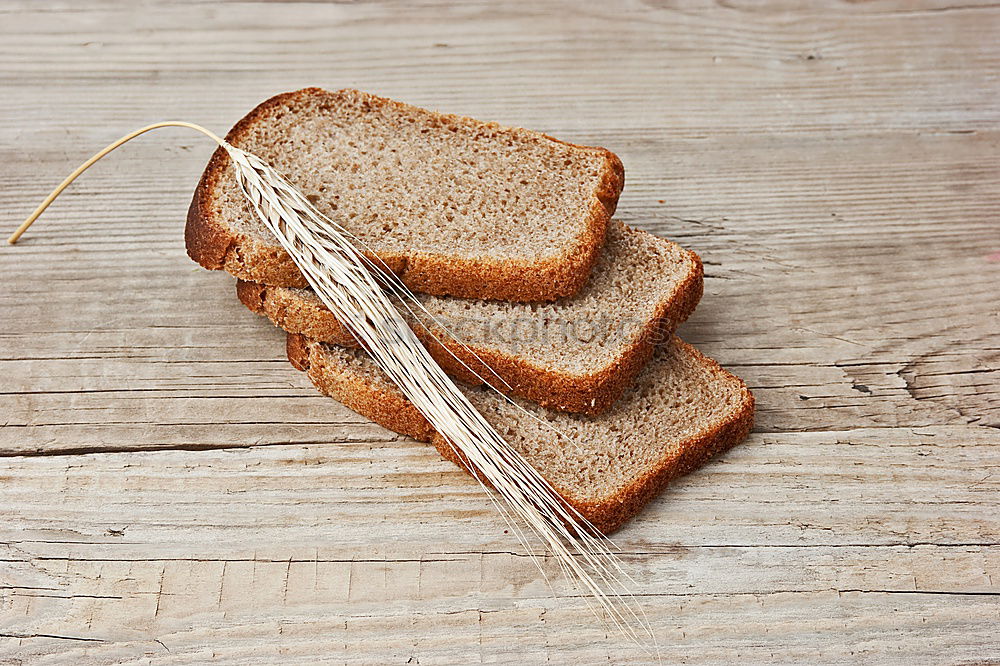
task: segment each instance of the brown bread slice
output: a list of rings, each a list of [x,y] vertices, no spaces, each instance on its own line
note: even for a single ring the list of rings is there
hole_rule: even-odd
[[[553,433],[486,388],[468,388],[463,391],[489,422],[539,471],[570,504],[602,531],[609,534],[637,512],[672,479],[702,465],[713,455],[744,440],[753,425],[754,398],[743,382],[676,336],[658,348],[655,357],[638,377],[635,388],[603,415],[587,416],[551,412],[526,401],[517,401],[525,410],[569,436],[569,441]],[[442,456],[468,470],[455,452],[362,351],[328,345],[291,333],[287,338],[287,355],[294,366],[305,371],[317,388],[355,411],[392,430],[434,444]]]
[[[433,112],[354,90],[332,92],[310,88],[275,96],[254,109],[231,129],[226,140],[265,159],[314,202],[318,209],[359,237],[415,292],[518,301],[544,301],[572,295],[584,285],[625,181],[621,161],[607,150],[564,143],[537,132]],[[242,279],[277,286],[303,287],[307,285],[289,256],[252,213],[239,190],[226,153],[220,148],[213,156],[200,181],[189,210],[185,235],[188,254],[205,268],[225,270]]]
[[[663,239],[612,220],[608,230],[607,243],[586,286],[574,296],[548,304],[527,304],[427,296],[419,297],[425,308],[470,348],[465,349],[435,326],[434,331],[447,350],[423,327],[413,321],[415,331],[438,362],[452,376],[472,385],[482,383],[463,363],[499,389],[508,388],[496,379],[493,371],[509,385],[510,392],[550,408],[594,415],[607,409],[621,396],[651,357],[655,342],[669,339],[676,327],[692,313],[702,294],[702,265],[697,255]],[[353,338],[311,290],[268,286],[242,281],[237,284],[238,297],[248,308],[271,319],[284,330],[335,344],[355,346]]]

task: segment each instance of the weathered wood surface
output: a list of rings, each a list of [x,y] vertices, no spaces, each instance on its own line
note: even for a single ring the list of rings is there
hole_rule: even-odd
[[[978,663],[1000,661],[1000,283],[1000,8],[974,2],[815,3],[803,11],[776,0],[764,3],[480,4],[167,3],[133,8],[130,4],[6,2],[0,9],[0,203],[11,228],[68,169],[113,137],[148,121],[178,117],[223,130],[255,103],[277,91],[310,85],[359,87],[407,101],[547,131],[567,139],[604,145],[621,155],[629,176],[618,216],[698,250],[707,264],[706,296],[682,334],[747,379],[759,399],[758,426],[747,443],[673,486],[617,536],[667,662]],[[196,269],[185,256],[180,233],[187,200],[212,146],[178,129],[142,139],[88,173],[16,248],[0,249],[0,336],[0,663],[282,661],[349,663],[633,663],[652,659],[595,623],[582,600],[557,579],[553,594],[473,482],[425,446],[391,435],[317,394],[283,359],[281,335],[236,303],[230,278]]]

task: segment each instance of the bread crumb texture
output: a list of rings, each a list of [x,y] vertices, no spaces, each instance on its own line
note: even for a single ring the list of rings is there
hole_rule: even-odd
[[[600,247],[624,181],[620,160],[605,149],[570,145],[537,132],[436,113],[353,90],[330,92],[313,88],[276,96],[260,105],[236,125],[227,137],[233,144],[266,160],[296,187],[323,213],[348,230],[418,291],[510,300],[549,300],[574,293],[582,287]],[[207,168],[189,214],[188,249],[193,258],[209,268],[225,268],[239,277],[279,286],[304,286],[277,242],[251,211],[222,152],[217,154]]]
[[[554,412],[522,399],[512,404],[486,388],[463,389],[472,403],[511,445],[521,453],[579,512],[601,529],[609,532],[640,510],[669,480],[693,469],[715,454],[744,440],[753,424],[754,398],[741,380],[676,337],[658,347],[653,359],[641,373],[633,389],[605,413],[595,416]],[[311,380],[320,390],[390,429],[432,442],[445,457],[461,465],[461,458],[438,436],[390,382],[361,351],[327,345],[298,336],[289,335],[289,357],[296,366],[307,370]]]

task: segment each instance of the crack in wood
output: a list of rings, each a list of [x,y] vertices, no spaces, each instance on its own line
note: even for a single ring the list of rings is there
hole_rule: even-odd
[[[29,639],[54,639],[71,641],[103,643],[109,642],[104,639],[100,639],[91,637],[81,637],[64,635],[41,633],[24,633],[0,632],[0,637],[6,638]]]

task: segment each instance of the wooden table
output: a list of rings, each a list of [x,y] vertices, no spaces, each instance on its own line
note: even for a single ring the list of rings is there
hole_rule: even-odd
[[[568,140],[603,145],[621,155],[629,176],[617,216],[697,250],[706,263],[706,297],[681,334],[746,379],[759,400],[757,427],[746,443],[670,488],[616,536],[666,662],[983,663],[1000,661],[1000,38],[1000,8],[972,1],[818,3],[802,13],[773,0],[764,3],[650,2],[502,6],[470,1],[429,5],[185,2],[162,4],[5,2],[0,9],[0,202],[10,229],[77,163],[112,139],[147,122],[178,117],[223,130],[266,96],[304,86],[357,87],[417,104],[538,129]],[[564,581],[549,589],[474,482],[426,446],[391,434],[320,395],[284,360],[282,334],[235,301],[232,278],[195,267],[185,256],[181,228],[191,191],[213,147],[192,132],[166,130],[131,144],[86,174],[16,247],[0,248],[2,319],[0,441],[0,663],[203,662],[214,656],[242,663],[636,663],[653,658],[605,629]]]

